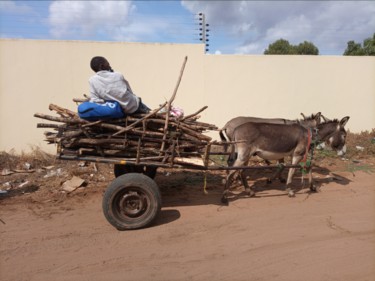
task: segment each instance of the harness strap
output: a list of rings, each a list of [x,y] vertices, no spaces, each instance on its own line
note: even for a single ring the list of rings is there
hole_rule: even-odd
[[[310,127],[308,130],[308,138],[306,150],[304,157],[300,162],[306,162],[309,150],[311,143],[312,136]]]

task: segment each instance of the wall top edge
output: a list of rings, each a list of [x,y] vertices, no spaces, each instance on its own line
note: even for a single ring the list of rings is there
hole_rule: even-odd
[[[197,46],[201,47],[205,44],[199,43],[178,43],[156,42],[141,42],[119,41],[105,41],[83,40],[69,40],[47,39],[34,39],[12,38],[0,38],[0,41],[18,41],[39,42],[45,42],[60,43],[64,42],[71,43],[88,43],[109,44],[124,44],[145,45],[170,45],[177,46],[175,45],[188,46],[193,46],[197,47]]]

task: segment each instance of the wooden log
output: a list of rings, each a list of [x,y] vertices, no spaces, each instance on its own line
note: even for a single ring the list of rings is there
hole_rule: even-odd
[[[81,119],[75,118],[71,118],[57,117],[44,114],[40,113],[35,113],[34,116],[35,117],[48,120],[51,121],[60,122],[70,124],[84,124],[88,123],[88,121]]]
[[[170,114],[171,105],[174,100],[181,81],[184,70],[187,60],[188,57],[186,56],[183,63],[182,68],[181,67],[179,78],[175,87],[174,92],[167,104],[166,111],[166,116],[165,121],[163,142],[160,150],[163,151],[164,149],[168,126]]]
[[[207,141],[211,141],[211,137],[207,136],[206,136],[195,131],[182,124],[181,123],[179,127],[186,133],[187,133],[192,136],[196,137],[197,139]]]
[[[54,128],[58,129],[60,126],[64,126],[62,125],[54,124],[38,123],[37,126],[37,128]]]
[[[77,117],[78,119],[78,115],[77,113],[67,109],[54,104],[50,104],[49,106],[49,110],[53,110],[57,112],[57,113],[63,117]]]
[[[64,131],[62,134],[62,138],[75,138],[83,134],[83,130],[73,130],[71,131]]]
[[[196,116],[203,111],[209,107],[207,106],[205,106],[196,112],[192,114],[186,116],[181,119],[181,121],[185,121],[184,120],[192,118]]]
[[[135,127],[135,125],[136,125],[141,122],[145,119],[152,116],[153,115],[157,112],[161,110],[165,105],[167,103],[165,103],[159,107],[160,108],[154,110],[147,114],[143,117],[137,121],[128,126],[127,127],[122,129],[118,132],[112,135],[115,136],[124,133]]]
[[[86,98],[73,98],[73,102],[79,103],[86,102],[90,100],[88,97],[84,97]]]
[[[57,117],[39,113],[35,113],[34,116],[40,118],[52,121],[65,123],[70,124],[89,124],[90,122],[86,120],[78,118],[71,118]],[[97,123],[99,124],[94,124],[94,126],[100,127],[117,131],[124,129],[124,127],[107,123]]]

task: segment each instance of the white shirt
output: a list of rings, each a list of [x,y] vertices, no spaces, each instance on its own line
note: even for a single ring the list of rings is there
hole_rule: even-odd
[[[139,103],[139,99],[132,91],[124,77],[121,73],[103,70],[98,72],[89,79],[90,95],[90,101],[99,103],[105,101],[113,100],[119,102],[123,109],[125,113],[129,114],[133,113],[138,109]]]

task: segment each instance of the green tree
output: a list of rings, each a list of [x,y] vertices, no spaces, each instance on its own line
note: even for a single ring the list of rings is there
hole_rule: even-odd
[[[319,51],[317,47],[312,43],[310,42],[304,41],[304,42],[299,44],[296,48],[297,54],[302,55],[319,55]]]
[[[347,42],[347,47],[344,52],[343,55],[348,56],[375,56],[375,33],[374,33],[372,38],[366,38],[363,43],[363,47],[360,43],[356,43],[356,42],[352,40]]]
[[[284,55],[293,54],[294,52],[293,48],[288,41],[283,39],[280,39],[276,41],[268,46],[268,50],[267,48],[264,52],[264,54],[269,54]]]
[[[370,56],[375,56],[375,33],[374,33],[372,38],[368,38],[364,40],[363,47],[365,54],[365,55]]]
[[[299,44],[300,45],[294,45],[290,44],[287,40],[283,39],[279,39],[273,43],[268,46],[268,47],[264,52],[264,54],[271,55],[269,54],[282,55],[316,55],[320,54],[318,49],[313,43],[305,41],[304,42]]]
[[[360,43],[356,43],[355,41],[348,41],[347,43],[347,47],[343,55],[346,56],[363,56],[364,54],[363,48],[362,47]]]

